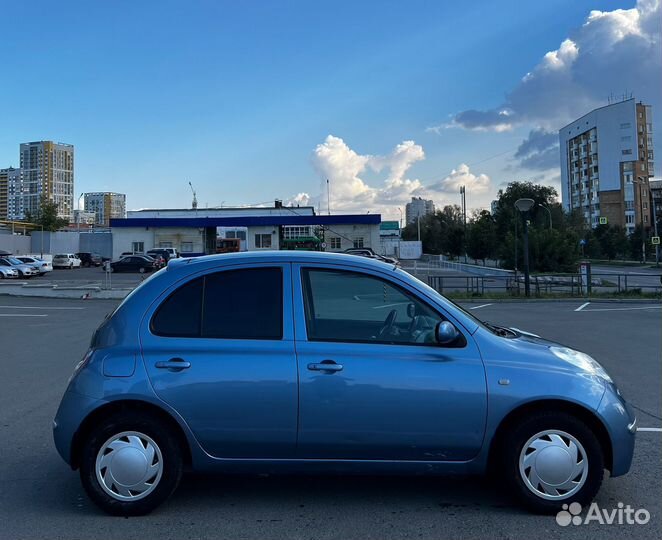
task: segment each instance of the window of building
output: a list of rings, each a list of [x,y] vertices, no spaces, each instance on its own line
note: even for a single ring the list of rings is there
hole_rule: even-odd
[[[634,215],[632,214],[626,214],[625,218],[626,222],[626,224],[633,224],[634,222]]]
[[[632,155],[632,149],[623,149],[622,151],[622,155]]]
[[[654,132],[653,131],[653,127],[652,123],[646,123],[646,130],[650,133]]]
[[[329,237],[328,240],[328,244],[330,249],[341,249],[341,238],[339,237]]]
[[[621,123],[620,126],[621,129],[627,129],[631,128],[631,123]]]
[[[312,234],[309,226],[284,226],[283,229],[283,237],[286,239],[293,239],[305,237],[310,237]]]
[[[184,253],[189,253],[193,252],[193,242],[182,242],[181,245],[181,251]]]
[[[355,237],[353,241],[353,247],[356,248],[363,248],[364,246],[364,238],[362,237]]]
[[[272,248],[272,238],[271,234],[255,234],[255,248]]]
[[[143,253],[144,251],[144,242],[132,242],[132,251],[135,253]]]
[[[648,223],[648,215],[644,215],[643,218],[644,216],[644,223]]]
[[[634,210],[634,201],[632,200],[626,200],[625,203],[625,209],[626,211],[630,211]]]
[[[308,340],[315,341],[380,343],[395,343],[405,345],[419,345],[434,344],[434,329],[436,324],[444,318],[415,297],[384,280],[368,275],[354,272],[308,269],[303,271],[304,299]]]
[[[631,141],[631,136],[629,135],[627,136],[623,136],[621,137],[621,141],[625,142],[627,141]]]

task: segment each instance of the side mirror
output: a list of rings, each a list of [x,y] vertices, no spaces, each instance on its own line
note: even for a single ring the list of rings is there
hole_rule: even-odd
[[[451,343],[457,339],[459,335],[458,331],[453,324],[447,321],[440,321],[435,328],[435,338],[438,343],[442,345],[446,345]]]

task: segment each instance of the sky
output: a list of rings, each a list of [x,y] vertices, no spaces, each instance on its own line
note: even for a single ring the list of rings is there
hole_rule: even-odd
[[[654,106],[654,130],[660,132],[662,65],[660,0],[582,0],[438,2],[426,1],[242,2],[183,0],[91,2],[62,0],[58,2],[0,0],[0,17],[4,22],[0,49],[3,83],[0,87],[0,167],[17,166],[21,141],[54,140],[75,145],[75,192],[112,191],[127,193],[127,208],[186,208],[192,203],[188,181],[194,185],[200,207],[266,204],[278,198],[290,204],[313,204],[333,213],[381,213],[384,219],[397,219],[412,195],[433,199],[438,206],[459,203],[459,185],[466,185],[469,209],[488,207],[498,190],[513,180],[530,180],[560,188],[557,130],[571,120],[625,92]],[[656,152],[660,155],[662,136],[656,138]],[[330,202],[326,198],[326,178],[329,182]]]

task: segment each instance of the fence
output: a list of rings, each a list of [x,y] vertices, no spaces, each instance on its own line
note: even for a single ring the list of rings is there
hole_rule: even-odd
[[[531,276],[530,281],[531,295],[536,296],[552,295],[583,296],[590,294],[630,294],[645,293],[662,294],[662,286],[660,275],[639,273],[617,274],[608,274],[592,273],[590,285],[586,283],[586,279],[579,274],[550,274]],[[497,276],[474,276],[445,274],[437,275],[430,275],[420,277],[426,277],[428,284],[440,293],[463,293],[470,295],[480,296],[492,293],[505,294],[516,296],[524,294],[525,286],[525,279],[523,275]]]

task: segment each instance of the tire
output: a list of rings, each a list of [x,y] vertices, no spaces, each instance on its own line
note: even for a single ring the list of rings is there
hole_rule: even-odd
[[[130,516],[145,515],[165,501],[174,491],[180,482],[183,466],[182,450],[175,436],[164,422],[152,414],[139,412],[120,412],[103,421],[93,429],[82,443],[80,474],[82,484],[89,497],[100,508],[111,515]],[[123,460],[115,464],[117,480],[112,474],[114,455],[124,449],[123,456],[129,456],[129,461]],[[136,456],[139,464],[138,469],[130,458]],[[151,467],[141,465],[151,461]]]
[[[577,502],[584,506],[589,505],[599,490],[602,482],[604,470],[604,455],[599,441],[589,426],[575,416],[567,413],[550,411],[533,414],[508,430],[500,439],[496,463],[500,483],[526,507],[535,513],[554,514],[560,511],[563,505]],[[548,480],[546,488],[542,479]]]
[[[139,273],[144,274],[146,270],[145,271],[145,267],[140,267],[139,269]]]
[[[84,265],[84,267],[89,268],[91,266],[90,262],[85,262]]]

